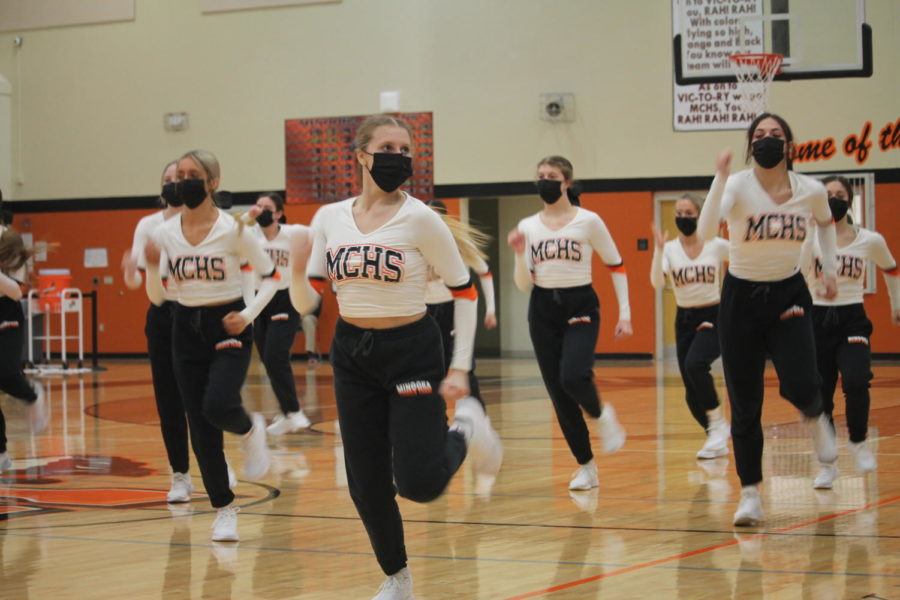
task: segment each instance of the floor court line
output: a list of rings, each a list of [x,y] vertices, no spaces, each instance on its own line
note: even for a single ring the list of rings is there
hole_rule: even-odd
[[[654,560],[586,578],[519,595],[506,598],[503,600],[523,600],[537,597],[572,588],[596,581],[661,565],[670,562],[710,552],[735,545],[748,540],[763,537],[771,532],[759,532],[737,541],[737,539],[679,554]],[[900,500],[900,496],[894,496],[862,507],[824,516],[801,523],[772,530],[775,534],[783,533],[823,522],[895,502]]]

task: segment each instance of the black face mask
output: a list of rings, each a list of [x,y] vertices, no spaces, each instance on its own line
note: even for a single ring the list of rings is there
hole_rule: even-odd
[[[382,190],[389,193],[394,191],[400,187],[403,183],[411,177],[413,173],[411,157],[396,153],[373,153],[373,165],[369,171],[376,185]]]
[[[849,202],[837,197],[829,197],[828,201],[831,212],[835,222],[841,221],[847,214],[850,206]]]
[[[273,212],[268,209],[264,209],[256,218],[257,223],[262,227],[267,227],[271,225],[274,221]]]
[[[696,217],[675,217],[675,222],[676,226],[683,235],[690,236],[696,231],[698,218]]]
[[[775,168],[785,157],[785,140],[778,138],[768,136],[758,139],[752,143],[752,156],[761,167],[768,169]]]
[[[185,179],[177,182],[176,187],[176,196],[186,205],[188,209],[194,209],[203,203],[207,195],[204,179]]]
[[[183,205],[183,201],[176,194],[176,182],[169,182],[162,185],[161,197],[166,203],[169,206],[178,207]]]
[[[539,194],[542,200],[547,204],[554,204],[560,199],[562,194],[561,189],[562,182],[557,180],[545,179],[541,179],[536,182]]]

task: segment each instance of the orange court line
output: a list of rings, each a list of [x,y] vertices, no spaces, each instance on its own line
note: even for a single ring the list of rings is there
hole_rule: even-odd
[[[544,595],[615,576],[643,569],[705,553],[741,543],[750,539],[761,537],[767,535],[783,533],[823,522],[900,500],[900,496],[896,496],[860,507],[821,517],[801,523],[749,536],[740,540],[733,540],[719,544],[627,567],[594,576],[507,598],[503,600],[523,600]]]

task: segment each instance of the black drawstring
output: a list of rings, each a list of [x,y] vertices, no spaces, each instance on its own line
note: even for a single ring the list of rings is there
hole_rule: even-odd
[[[189,320],[189,324],[194,331],[198,333],[202,332],[202,309],[198,309],[191,312]]]
[[[358,355],[369,356],[374,346],[374,336],[371,330],[365,330],[355,343],[351,351],[351,355],[355,357]]]
[[[553,289],[553,292],[552,297],[555,304],[562,305],[563,303],[562,294],[561,294],[559,289]]]
[[[826,311],[825,316],[823,320],[823,326],[827,328],[831,328],[836,327],[840,324],[840,316],[837,309],[833,306],[829,306]]]

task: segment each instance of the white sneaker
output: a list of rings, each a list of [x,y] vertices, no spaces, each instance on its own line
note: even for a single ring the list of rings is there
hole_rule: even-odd
[[[712,459],[726,456],[729,452],[728,445],[728,441],[730,437],[730,428],[728,423],[724,418],[720,418],[710,422],[707,431],[707,438],[702,448],[697,452],[696,457],[699,459]]]
[[[7,452],[2,452],[4,453],[0,453],[0,472],[3,472],[12,469],[12,462]]]
[[[596,464],[592,460],[587,463],[580,466],[574,473],[569,485],[569,490],[587,490],[598,487],[599,483]]]
[[[244,476],[252,480],[259,479],[265,476],[268,471],[271,459],[266,440],[265,418],[260,413],[252,413],[250,417],[252,422],[252,429],[242,437],[241,444],[244,454]]]
[[[621,449],[626,439],[626,433],[624,429],[617,420],[615,408],[610,403],[603,403],[602,412],[597,422],[598,431],[602,439],[602,450],[604,454],[609,454],[614,453]]]
[[[820,463],[834,463],[838,457],[838,453],[835,430],[827,414],[824,412],[817,417],[807,419],[807,422],[811,424],[813,431],[814,448],[818,459]]]
[[[237,514],[240,508],[231,504],[218,509],[216,518],[212,526],[213,532],[211,539],[216,542],[236,542],[240,540],[237,531]]]
[[[167,495],[167,503],[183,503],[190,502],[192,493],[194,489],[191,480],[190,474],[186,473],[176,473],[172,474],[172,481],[170,489]]]
[[[456,406],[455,419],[465,426],[460,427],[466,438],[467,447],[472,459],[472,464],[476,477],[476,494],[483,497],[489,496],[502,463],[503,453],[503,446],[498,434],[491,426],[489,418],[486,414],[482,405],[478,400],[470,396],[458,400]]]
[[[408,567],[405,567],[393,575],[388,576],[372,600],[415,600],[412,590],[412,578]]]
[[[35,381],[33,385],[37,398],[34,402],[28,404],[28,412],[29,422],[32,433],[37,434],[41,433],[47,428],[50,418],[50,414],[46,402],[44,388],[40,382]]]
[[[867,473],[875,471],[877,467],[877,459],[869,448],[865,440],[858,443],[850,442],[848,446],[855,458],[855,464],[857,472],[862,473]]]
[[[763,514],[758,487],[754,485],[741,487],[741,499],[737,510],[734,514],[733,523],[736,526],[757,526],[763,517]]]
[[[820,467],[813,484],[814,489],[832,489],[834,480],[838,477],[840,473],[836,461],[829,463],[820,463]]]
[[[282,435],[286,433],[292,433],[301,429],[305,429],[311,427],[311,422],[300,409],[299,411],[277,416],[273,421],[266,429],[268,435]]]
[[[226,459],[226,463],[228,478],[229,486],[230,490],[238,486],[238,481],[235,473],[229,462]]]

